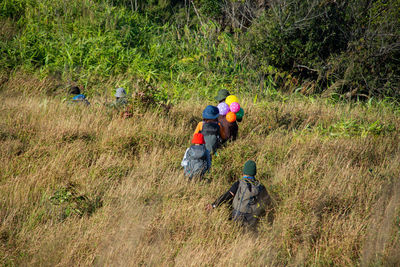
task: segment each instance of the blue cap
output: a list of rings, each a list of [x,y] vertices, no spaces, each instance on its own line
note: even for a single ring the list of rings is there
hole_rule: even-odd
[[[202,115],[204,120],[205,119],[217,119],[219,116],[219,109],[215,106],[209,105],[204,109]]]

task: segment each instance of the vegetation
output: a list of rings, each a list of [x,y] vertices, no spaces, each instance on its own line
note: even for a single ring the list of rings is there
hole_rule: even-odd
[[[165,0],[161,1],[113,0],[1,0],[0,5],[0,194],[0,264],[5,266],[36,265],[54,266],[89,265],[244,265],[264,266],[331,265],[395,266],[400,264],[400,185],[397,179],[400,159],[399,110],[399,1],[339,1],[317,0],[307,1]],[[246,113],[240,128],[240,139],[217,152],[207,181],[188,183],[179,164],[203,109],[223,87],[239,96]],[[273,205],[261,222],[257,237],[244,233],[228,219],[228,207],[223,207],[208,214],[204,208],[231,185],[239,176],[245,159],[254,159],[258,165],[258,176],[272,196]],[[127,87],[135,109],[132,118],[124,120],[103,106],[117,86]],[[90,107],[70,106],[61,101],[70,85],[80,85],[92,103]]]
[[[110,78],[119,75],[125,76],[120,83],[128,83],[126,76],[144,79],[162,92],[161,100],[167,96],[172,99],[188,98],[192,92],[198,92],[204,97],[219,87],[231,87],[237,91],[259,91],[263,94],[270,89],[289,91],[296,90],[309,94],[324,92],[328,95],[338,94],[349,97],[370,98],[398,97],[400,74],[399,66],[400,42],[399,1],[337,1],[317,0],[302,2],[289,0],[269,1],[200,0],[190,1],[73,0],[69,1],[34,0],[3,0],[0,6],[1,32],[1,69],[8,74],[17,68],[35,72],[40,77],[52,75],[66,83],[78,82],[93,94],[104,93],[99,86]],[[203,88],[198,91],[186,88]]]
[[[274,97],[254,104],[253,99],[245,98],[241,100],[247,112],[245,119],[240,125],[240,140],[229,144],[214,157],[212,171],[208,177],[210,181],[188,183],[184,178],[180,163],[205,103],[194,100],[180,103],[167,111],[160,107],[155,109],[137,108],[132,118],[124,120],[110,114],[94,99],[91,107],[66,105],[52,97],[37,97],[11,96],[7,90],[1,94],[0,152],[0,212],[0,260],[3,265],[141,265],[286,265],[380,265],[393,266],[399,264],[400,232],[400,194],[397,176],[399,168],[399,143],[400,110],[381,103],[365,104],[337,103],[294,96],[282,101]],[[223,207],[210,213],[206,212],[205,206],[226,190],[240,174],[245,158],[257,160],[259,176],[274,200],[268,216],[261,221],[257,238],[242,232],[228,220],[228,209]],[[36,80],[31,80],[31,91],[37,85]]]

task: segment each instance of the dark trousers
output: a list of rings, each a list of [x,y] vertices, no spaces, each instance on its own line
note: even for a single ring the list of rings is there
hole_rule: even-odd
[[[243,226],[245,226],[251,228],[256,228],[258,222],[258,218],[253,215],[254,214],[246,213],[242,213],[238,211],[234,210],[232,212],[232,220],[237,222]]]

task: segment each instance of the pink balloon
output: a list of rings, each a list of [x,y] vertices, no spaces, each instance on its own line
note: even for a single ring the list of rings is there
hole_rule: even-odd
[[[233,102],[232,104],[231,102],[230,109],[231,111],[235,113],[236,113],[240,110],[240,106],[239,103],[235,102]]]

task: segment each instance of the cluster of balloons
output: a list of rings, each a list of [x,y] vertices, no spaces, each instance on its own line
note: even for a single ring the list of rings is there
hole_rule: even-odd
[[[225,114],[227,122],[234,122],[238,119],[239,120],[241,120],[244,114],[244,110],[240,107],[238,98],[237,97],[233,95],[229,95],[225,100],[225,102],[222,102],[218,104],[219,114],[224,116]]]

